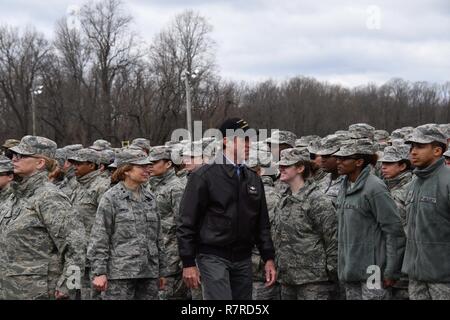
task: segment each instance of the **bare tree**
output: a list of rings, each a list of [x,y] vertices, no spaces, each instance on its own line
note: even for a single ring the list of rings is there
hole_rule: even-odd
[[[42,75],[43,69],[43,61],[51,49],[49,44],[42,34],[38,33],[33,29],[27,29],[21,34],[18,28],[5,27],[0,27],[0,89],[6,102],[6,106],[11,112],[11,119],[14,125],[11,129],[14,135],[21,136],[31,133],[31,124],[32,120],[31,107],[31,91],[35,82]]]
[[[118,0],[107,0],[102,2],[88,3],[82,7],[80,14],[80,19],[82,28],[87,38],[87,42],[91,51],[94,56],[94,65],[93,74],[98,82],[100,90],[99,93],[100,97],[97,106],[101,116],[101,131],[103,138],[111,139],[117,142],[118,139],[114,132],[117,126],[117,106],[116,102],[112,100],[112,91],[115,80],[119,73],[127,70],[135,64],[139,58],[140,54],[136,41],[135,35],[130,28],[132,17],[125,13],[123,7],[122,2]]]

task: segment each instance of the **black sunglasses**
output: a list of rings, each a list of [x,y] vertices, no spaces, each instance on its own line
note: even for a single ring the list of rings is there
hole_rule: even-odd
[[[0,172],[0,176],[6,176],[13,175],[13,172]]]

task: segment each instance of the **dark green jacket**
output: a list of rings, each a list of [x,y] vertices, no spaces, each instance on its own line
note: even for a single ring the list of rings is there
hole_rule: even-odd
[[[372,265],[380,266],[383,277],[396,280],[399,276],[405,247],[405,236],[395,203],[386,186],[378,177],[370,173],[371,167],[367,166],[360,174],[353,187],[349,186],[348,177],[345,177],[337,199],[338,231],[338,269],[339,279],[346,282],[357,281],[364,281],[372,274],[366,269]]]
[[[408,218],[407,230],[408,237],[403,267],[403,271],[408,274],[410,279],[429,282],[450,282],[450,169],[446,167],[443,158],[432,165],[422,170],[414,169],[415,178],[411,183],[406,200],[406,207]]]

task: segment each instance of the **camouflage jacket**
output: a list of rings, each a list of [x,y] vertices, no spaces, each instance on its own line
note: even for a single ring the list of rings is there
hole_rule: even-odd
[[[160,216],[156,209],[155,197],[143,187],[140,188],[140,199],[136,200],[132,192],[124,186],[123,182],[119,182],[104,194],[100,202],[96,215],[88,248],[88,257],[93,275],[106,275],[108,279],[158,278],[167,275],[167,266],[161,229]]]
[[[277,192],[275,188],[273,178],[266,176],[261,177],[263,183],[267,205],[272,234],[273,239],[273,235],[274,227],[273,228],[275,210],[276,206],[281,199],[281,195]],[[260,256],[257,248],[255,247],[252,253],[253,275],[254,281],[265,281],[265,276],[264,263]]]
[[[291,194],[290,189],[285,193],[276,208],[275,217],[274,243],[277,254],[277,264],[280,283],[291,285],[298,285],[335,279],[337,262],[337,217],[331,200],[320,191],[315,183],[311,181],[307,181],[297,194]]]
[[[332,175],[330,174],[323,179],[322,180],[319,186],[319,189],[331,199],[334,206],[336,206],[336,202],[338,194],[342,184],[343,179],[344,181],[344,176],[340,176],[336,179],[332,181]]]
[[[84,227],[72,207],[67,197],[51,183],[47,181],[47,172],[40,172],[20,182],[16,187],[7,207],[2,209],[0,217],[0,249],[1,255],[0,264],[2,288],[5,299],[48,299],[53,297],[55,288],[64,293],[68,293],[70,289],[75,289],[69,285],[74,283],[72,277],[77,275],[81,277],[84,271],[86,243]]]
[[[64,179],[58,183],[55,183],[61,191],[67,195],[72,203],[74,202],[76,193],[76,189],[78,188],[78,182],[75,176],[73,167],[72,166],[64,177]]]
[[[0,190],[0,207],[3,202],[4,202],[11,196],[12,192],[12,188],[11,187],[7,187],[5,188]]]
[[[404,229],[406,233],[407,218],[406,205],[406,200],[408,189],[410,185],[412,178],[412,173],[408,171],[401,174],[397,177],[393,179],[386,179],[385,182],[397,206],[399,215]]]
[[[289,187],[290,186],[286,183],[282,181],[278,178],[274,183],[275,191],[280,195],[285,193]]]
[[[152,177],[150,180],[150,186],[156,196],[157,209],[161,217],[162,231],[164,238],[164,244],[166,251],[168,263],[168,268],[171,276],[172,275],[182,272],[182,267],[181,260],[179,256],[176,234],[176,217],[178,216],[181,199],[187,182],[185,178],[178,178],[176,175],[174,170],[169,170],[166,174],[156,177]]]
[[[80,178],[77,178],[78,186],[75,192],[73,204],[81,217],[86,230],[87,237],[89,239],[96,212],[102,195],[110,188],[110,181],[102,177],[102,173],[100,170],[96,170]]]
[[[310,179],[311,180],[315,182],[319,187],[320,188],[325,183],[328,181],[329,177],[330,174],[325,171],[321,168],[319,169],[318,169]]]

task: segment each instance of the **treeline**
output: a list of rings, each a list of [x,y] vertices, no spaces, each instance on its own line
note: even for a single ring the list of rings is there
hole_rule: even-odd
[[[352,89],[317,81],[311,78],[296,77],[282,83],[269,81],[250,86],[244,83],[224,81],[220,78],[214,55],[216,45],[211,36],[212,27],[205,18],[192,11],[185,11],[175,16],[172,22],[157,34],[150,44],[143,43],[131,28],[132,17],[127,14],[120,0],[107,0],[102,2],[88,3],[82,7],[78,15],[79,26],[75,28],[70,20],[63,18],[57,22],[54,36],[51,41],[42,34],[31,28],[23,30],[7,26],[0,26],[0,140],[21,137],[33,131],[33,102],[36,110],[36,133],[53,139],[60,145],[78,142],[86,144],[103,137],[119,147],[120,141],[140,137],[149,138],[153,144],[159,144],[169,139],[173,129],[186,126],[186,96],[184,72],[200,71],[195,78],[189,78],[190,82],[194,120],[204,120],[203,128],[212,127],[231,115],[244,117],[256,128],[281,128],[293,131],[299,135],[314,134],[324,135],[357,122],[366,122],[389,131],[404,126],[431,122],[444,123],[450,122],[450,83],[440,85],[423,82],[412,83],[396,78],[381,86],[367,85]]]

